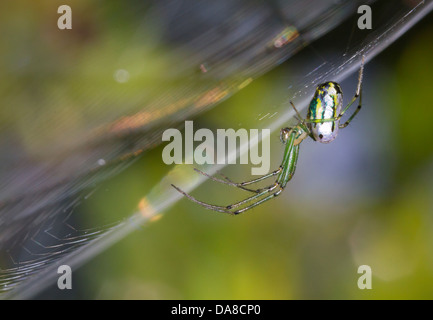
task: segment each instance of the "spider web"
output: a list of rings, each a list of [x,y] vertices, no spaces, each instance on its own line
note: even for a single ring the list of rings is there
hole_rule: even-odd
[[[186,84],[180,95],[174,95],[176,99],[183,95],[191,95],[200,108],[182,108],[171,114],[167,114],[158,122],[117,139],[115,143],[106,137],[90,150],[85,148],[84,157],[86,161],[83,170],[64,181],[64,177],[54,184],[47,185],[42,189],[24,194],[12,193],[0,198],[0,298],[27,298],[33,296],[48,285],[57,275],[57,267],[62,264],[78,267],[94,256],[147,222],[153,220],[162,212],[182,197],[171,188],[171,184],[182,185],[188,193],[206,179],[194,174],[190,166],[176,166],[140,201],[139,211],[128,217],[112,222],[99,222],[93,227],[83,227],[77,214],[83,202],[90,198],[99,182],[115,175],[131,165],[138,154],[160,142],[160,133],[166,128],[177,124],[192,115],[207,109],[224,99],[241,88],[247,79],[254,79],[293,55],[307,43],[321,37],[353,13],[358,3],[341,2],[341,6],[329,11],[329,6],[322,9],[309,25],[298,28],[303,37],[301,42],[292,42],[281,52],[266,51],[253,54],[245,45],[239,47],[238,51],[221,56],[219,49],[210,47],[203,69],[213,71],[215,79],[199,90],[190,83]],[[408,5],[402,4],[396,6],[393,1],[394,13],[387,12],[388,19],[378,22],[374,30],[357,43],[353,43],[336,58],[325,57],[322,53],[312,55],[315,60],[309,65],[302,65],[291,77],[288,94],[300,109],[305,109],[316,84],[326,79],[340,81],[359,69],[361,56],[366,56],[366,63],[397,39],[413,25],[433,9],[432,1],[419,1]],[[256,127],[277,130],[294,115],[286,96],[281,98],[281,103],[272,110],[265,108]],[[265,23],[255,25],[265,38],[264,43],[274,43],[282,38],[276,30],[285,30],[280,27]],[[173,23],[185,9],[168,1],[164,12],[166,20]],[[290,16],[290,5],[284,6],[275,0],[276,12],[285,17]],[[241,153],[247,151],[247,146],[240,146],[240,153],[233,149],[228,158],[234,158]],[[207,168],[207,173],[211,174],[222,168],[222,164]],[[208,102],[203,103],[203,97],[216,88]],[[197,37],[188,43],[197,45],[204,39]],[[179,35],[171,35],[179,41],[187,41]],[[215,40],[215,33],[202,36]],[[347,38],[342,40],[343,46],[347,46]],[[320,19],[321,12],[329,13]],[[183,30],[184,34],[189,34],[192,30]],[[242,65],[237,69],[232,65],[239,65],[240,60]],[[220,95],[221,91],[226,91],[230,94]],[[226,47],[230,47],[231,41],[227,40]],[[190,90],[188,86],[194,87],[196,91]],[[278,113],[279,117],[269,116]],[[206,91],[205,95],[196,93]],[[246,15],[242,11],[235,13]],[[186,70],[179,70],[180,75]],[[193,57],[195,65],[197,57]]]

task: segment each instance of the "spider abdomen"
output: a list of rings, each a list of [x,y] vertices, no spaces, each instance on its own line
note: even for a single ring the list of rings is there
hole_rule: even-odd
[[[338,134],[339,128],[339,119],[332,121],[334,119],[340,114],[343,101],[343,97],[342,90],[339,84],[334,82],[326,82],[318,86],[316,90],[313,98],[310,103],[307,116],[307,120],[312,120],[313,122],[306,123],[315,140],[324,143],[328,143],[334,140]]]

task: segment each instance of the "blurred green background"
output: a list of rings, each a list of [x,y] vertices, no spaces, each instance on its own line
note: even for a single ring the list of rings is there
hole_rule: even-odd
[[[37,298],[139,299],[433,299],[433,163],[431,85],[433,70],[433,20],[431,14],[365,66],[363,108],[351,125],[331,144],[323,145],[308,140],[302,144],[296,174],[281,196],[237,217],[211,212],[183,198],[168,210],[162,218],[138,229],[73,272],[73,290],[65,293],[50,287]],[[168,75],[189,53],[179,52],[178,61],[166,61],[160,51],[149,48],[159,35],[140,41],[126,41],[136,29],[132,7],[117,4],[104,7],[104,15],[93,15],[82,0],[74,3],[74,45],[45,30],[45,46],[32,44],[32,36],[25,37],[29,28],[41,24],[41,33],[46,21],[58,16],[38,16],[39,22],[32,16],[9,15],[8,21],[15,24],[15,31],[1,30],[8,39],[27,39],[6,52],[12,57],[23,55],[18,61],[25,64],[27,60],[25,53],[28,48],[40,48],[31,58],[44,57],[43,64],[30,64],[40,69],[29,70],[21,65],[5,64],[10,59],[1,59],[2,79],[1,103],[5,105],[18,96],[24,109],[18,113],[7,107],[0,110],[1,132],[12,127],[24,149],[36,160],[58,152],[44,145],[48,138],[65,147],[76,144],[76,132],[85,136],[101,123],[113,121],[121,114],[133,114],[146,104],[139,99],[152,99],[160,94],[167,78],[154,75]],[[312,55],[317,59],[331,60],[342,53],[330,45],[324,49],[321,45],[332,44],[333,37],[342,38],[343,47],[348,45],[352,20],[314,44],[310,54],[301,51],[294,61],[287,61],[209,111],[189,117],[195,128],[253,128],[263,116],[263,106],[278,105],[287,94],[287,76],[298,63],[311,64],[311,71],[321,63],[308,59]],[[172,168],[161,161],[163,144],[142,153],[141,157],[121,173],[99,184],[97,189],[77,210],[75,220],[76,226],[99,225],[127,217],[135,211],[140,200]],[[228,204],[246,195],[209,180],[193,191],[193,195],[202,200],[217,204]],[[360,290],[357,286],[359,265],[370,265],[373,273],[373,290]],[[229,165],[223,172],[237,182],[249,179],[251,170],[249,165]],[[271,134],[271,159],[273,167],[279,166],[283,151],[277,131]],[[121,87],[113,79],[113,70],[121,68],[132,70],[130,82]],[[342,83],[346,103],[355,91],[357,78],[353,75]],[[148,117],[163,118],[167,113],[156,108]],[[180,80],[174,76],[168,87],[177,87]],[[63,107],[61,113],[53,112],[56,102]],[[60,131],[59,139],[71,136],[65,143],[55,140]],[[45,123],[57,123],[41,131]],[[144,60],[153,61],[144,66],[139,64]],[[42,1],[44,7],[52,6],[48,1]],[[81,64],[66,64],[77,59]],[[43,74],[44,82],[37,76]]]
[[[430,15],[365,67],[364,108],[350,126],[329,146],[307,141],[302,145],[296,175],[281,196],[238,217],[231,217],[206,210],[184,199],[171,208],[162,219],[134,233],[91,261],[77,273],[77,287],[85,298],[210,299],[433,299],[433,150],[431,126],[433,111],[431,104],[431,76],[433,72],[432,51],[433,19]],[[160,162],[161,146],[118,176],[104,185],[105,191],[96,194],[89,212],[108,214],[136,203],[143,194],[143,190],[164,175],[168,168]],[[280,94],[286,84],[279,83],[288,67],[282,66],[206,114],[194,119],[197,127],[220,128],[236,128],[237,122],[243,115],[255,111],[250,107],[258,103],[271,103],[272,96]],[[243,197],[243,192],[234,194],[233,190],[213,182],[206,182],[192,194],[201,200],[222,205]],[[360,265],[370,265],[373,273],[373,290],[359,290],[357,269]],[[250,176],[249,166],[231,165],[223,171],[232,178],[240,182]],[[277,167],[283,152],[276,131],[272,136],[272,164]],[[356,75],[342,84],[347,102],[356,85]],[[139,178],[152,167],[151,177]],[[128,197],[122,192],[128,188]]]

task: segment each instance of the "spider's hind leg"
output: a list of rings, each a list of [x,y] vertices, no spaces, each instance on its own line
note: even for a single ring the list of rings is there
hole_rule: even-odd
[[[194,168],[195,171],[201,174],[214,181],[236,187],[240,189],[254,193],[259,193],[266,189],[267,187],[265,188],[253,189],[246,188],[245,186],[259,182],[276,175],[280,173],[282,171],[282,167],[279,167],[278,169],[268,174],[252,180],[250,181],[242,182],[238,183],[234,182],[222,173],[218,173],[226,180],[222,180],[214,177],[196,168]]]
[[[280,187],[277,191],[266,197],[260,200],[255,202],[248,206],[238,210],[234,211],[233,214],[236,215],[244,212],[250,209],[276,197],[281,194],[284,189],[284,188],[280,186]]]
[[[261,197],[270,193],[276,188],[278,187],[279,183],[274,183],[274,184],[266,188],[261,192],[257,194],[235,203],[227,206],[222,206],[212,205],[202,201],[198,200],[189,194],[172,184],[172,187],[192,201],[208,209],[213,210],[218,212],[222,212],[232,214],[236,214],[245,211],[249,209],[243,209],[236,211],[231,211],[231,210],[241,206],[246,203],[251,202]],[[258,200],[254,203],[260,202],[262,200]],[[251,206],[252,207],[255,205]]]

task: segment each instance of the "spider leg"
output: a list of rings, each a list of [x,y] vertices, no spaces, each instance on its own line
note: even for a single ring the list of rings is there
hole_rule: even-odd
[[[340,129],[347,127],[353,119],[358,113],[361,110],[362,106],[362,90],[361,88],[361,92],[359,96],[359,102],[358,106],[354,112],[344,124],[340,124],[339,127]],[[353,98],[356,99],[356,96]]]
[[[260,189],[253,190],[253,189],[246,188],[242,186],[241,186],[237,183],[236,183],[222,173],[220,172],[217,173],[222,177],[228,182],[236,187],[240,189],[254,193],[256,193],[260,192]]]
[[[363,55],[362,59],[361,70],[360,68],[359,75],[357,89],[355,95],[352,99],[351,103],[343,110],[342,114],[346,111],[355,100],[359,97],[359,103],[357,108],[354,112],[345,123],[340,125],[341,126],[338,127],[343,128],[347,127],[352,120],[358,113],[362,107],[362,83],[363,73],[364,61],[365,57]]]
[[[221,173],[218,173],[226,180],[222,180],[214,177],[196,168],[194,168],[195,171],[201,174],[214,181],[225,184],[233,186],[249,192],[258,193],[262,191],[267,188],[263,188],[252,190],[254,189],[245,188],[244,186],[251,184],[256,183],[276,175],[280,173],[283,169],[281,167],[276,170],[266,175],[265,175],[253,180],[245,182],[237,183],[234,182],[227,177]]]
[[[260,200],[255,202],[248,206],[238,210],[234,211],[233,214],[236,215],[244,212],[261,204],[278,196],[284,189],[284,188],[280,186],[279,190],[264,198]]]
[[[349,124],[358,113],[360,110],[362,106],[362,85],[363,73],[365,56],[362,57],[361,67],[360,67],[358,80],[357,89],[355,94],[351,101],[344,109],[337,118],[341,118],[343,115],[349,108],[358,98],[359,96],[359,102],[358,106],[354,112],[344,124],[340,124],[338,128],[344,128],[348,126]]]
[[[282,171],[282,167],[279,167],[278,169],[266,175],[254,180],[248,182],[244,182],[238,183],[234,182],[229,178],[222,173],[220,172],[217,173],[220,175],[226,180],[231,183],[235,184],[236,186],[237,187],[243,190],[249,191],[254,193],[258,193],[268,188],[269,187],[265,187],[257,189],[251,189],[243,187],[243,185],[245,185],[259,182],[266,179],[276,175],[280,173]]]
[[[273,191],[278,185],[277,181],[273,184],[266,188],[263,189],[265,190],[253,196],[247,198],[243,200],[233,204],[227,206],[226,208],[229,209],[233,209],[238,207],[244,204],[252,201],[256,199]]]
[[[232,212],[236,215],[242,213],[263,203],[276,197],[281,194],[287,184],[292,178],[296,169],[296,166],[299,153],[299,144],[290,148],[287,153],[287,157],[286,155],[283,170],[279,176],[277,180],[273,189],[278,186],[279,188],[277,191],[261,199],[254,202],[248,206]]]
[[[259,178],[244,182],[238,183],[238,185],[243,186],[244,186],[256,183],[278,174],[282,171],[282,167],[281,165],[278,169],[266,175],[259,177]]]
[[[265,189],[265,190],[260,193],[233,204],[226,206],[222,206],[212,205],[198,200],[189,194],[172,184],[172,188],[173,187],[179,192],[188,198],[192,201],[208,209],[213,210],[219,212],[223,212],[231,214],[234,212],[229,210],[239,207],[243,204],[250,202],[267,194],[273,191],[278,185],[278,183],[276,183],[266,188]]]
[[[279,195],[283,190],[288,182],[292,178],[295,171],[299,152],[299,144],[295,145],[294,144],[296,137],[296,132],[293,131],[287,141],[283,158],[280,168],[269,174],[250,181],[237,184],[232,182],[229,180],[227,181],[212,177],[197,169],[194,169],[198,172],[215,181],[230,185],[238,186],[242,186],[258,182],[277,174],[278,176],[274,184],[262,189],[259,189],[256,194],[243,200],[227,206],[221,206],[213,205],[200,201],[172,184],[175,189],[192,201],[210,210],[232,214],[238,214],[248,210]],[[250,202],[253,202],[251,204],[243,208],[236,210],[232,210]],[[279,188],[277,191],[273,192],[278,186]]]
[[[195,171],[205,176],[209,179],[217,182],[229,185],[237,187],[237,184],[231,181],[227,181],[216,178],[196,168],[194,168]]]
[[[299,122],[303,121],[302,120],[302,117],[295,106],[291,100],[290,103],[292,107],[295,111],[297,116],[296,117]]]
[[[192,201],[208,209],[213,210],[218,212],[222,212],[231,214],[233,213],[224,207],[212,205],[209,204],[198,200],[189,194],[185,192],[179,188],[172,184],[170,185],[173,187],[179,192]]]

